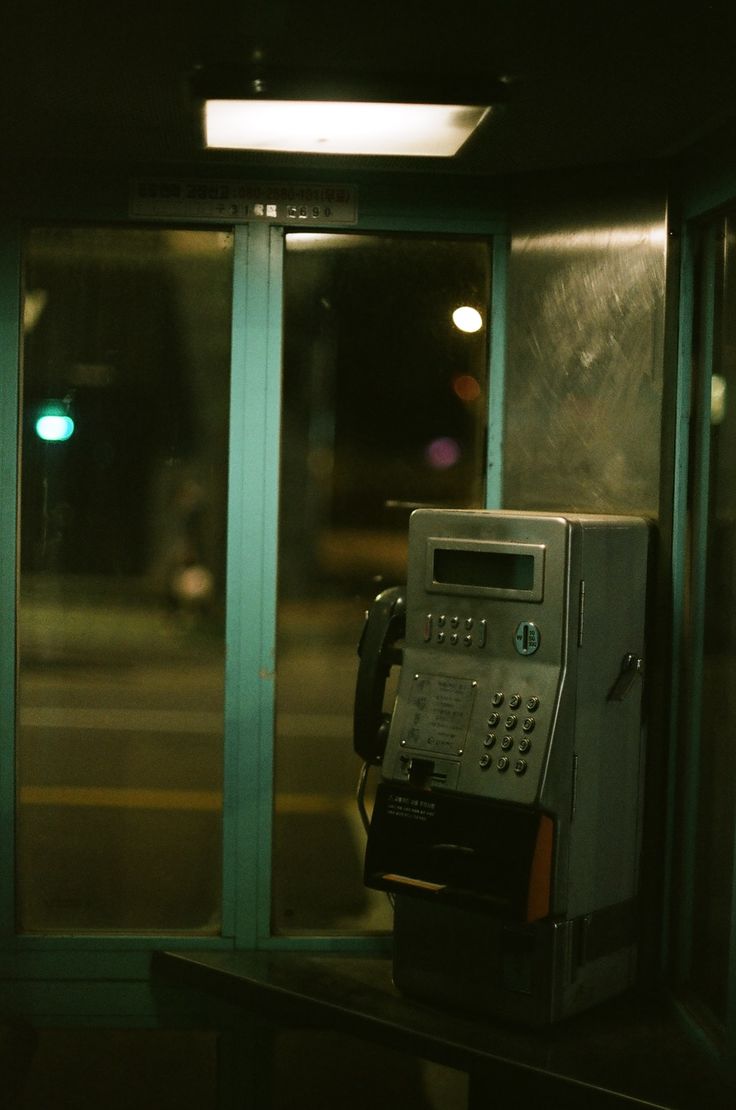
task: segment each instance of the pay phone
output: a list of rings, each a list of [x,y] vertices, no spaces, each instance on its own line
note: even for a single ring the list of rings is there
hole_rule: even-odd
[[[361,641],[355,709],[355,748],[366,761],[381,766],[365,856],[365,884],[394,896],[394,981],[403,993],[533,1025],[550,1023],[624,990],[634,979],[636,954],[636,899],[643,770],[641,690],[649,525],[640,518],[596,515],[419,509],[410,518],[407,588],[383,591],[369,612]],[[383,711],[383,685],[392,665],[402,662],[393,712]]]

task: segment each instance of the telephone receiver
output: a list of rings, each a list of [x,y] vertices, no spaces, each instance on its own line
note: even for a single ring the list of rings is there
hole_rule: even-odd
[[[405,637],[406,621],[405,587],[392,587],[384,590],[376,597],[368,611],[358,647],[359,662],[354,707],[354,750],[368,764],[379,765],[383,759],[391,717],[383,708],[386,684],[392,667],[401,665],[403,653],[398,644]]]

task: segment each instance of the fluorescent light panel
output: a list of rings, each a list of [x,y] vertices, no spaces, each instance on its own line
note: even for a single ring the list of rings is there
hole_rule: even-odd
[[[388,155],[430,157],[453,156],[488,113],[489,107],[432,104],[319,101],[210,99],[205,102],[205,142],[209,148],[352,155]]]

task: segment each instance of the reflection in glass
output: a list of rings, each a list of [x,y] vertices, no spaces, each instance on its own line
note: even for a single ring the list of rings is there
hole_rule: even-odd
[[[352,708],[357,659],[356,647],[367,605],[382,588],[405,581],[408,516],[417,503],[451,507],[480,507],[484,496],[488,331],[465,335],[452,324],[452,312],[460,303],[488,307],[490,295],[490,254],[487,242],[398,236],[291,234],[286,237],[284,281],[284,345],[279,578],[276,776],[272,921],[276,932],[381,931],[391,926],[386,897],[365,890],[362,881],[363,832],[354,798],[359,762],[352,749]]]
[[[223,611],[231,270],[231,236],[220,231],[34,229],[28,236],[25,258],[18,672],[18,791],[17,856],[18,928],[22,931],[215,931],[219,930],[223,703]]]

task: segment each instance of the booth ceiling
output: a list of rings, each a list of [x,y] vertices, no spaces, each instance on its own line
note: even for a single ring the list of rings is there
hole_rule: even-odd
[[[170,0],[68,0],[10,1],[3,11],[0,76],[2,85],[0,137],[5,162],[57,159],[67,162],[230,163],[244,157],[201,150],[188,83],[193,66],[248,62],[255,52],[279,68],[371,77],[378,73],[420,86],[428,80],[460,78],[506,82],[507,102],[444,169],[452,172],[493,175],[667,158],[729,125],[736,112],[736,5],[718,2],[692,5],[689,14],[667,5],[563,2],[511,0],[367,0],[359,5],[351,0],[215,0],[196,6]],[[420,159],[410,168],[431,171],[438,167]],[[288,165],[295,156],[279,156],[278,165]],[[368,164],[396,168],[380,158]],[[247,155],[249,166],[265,157]]]

